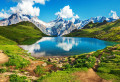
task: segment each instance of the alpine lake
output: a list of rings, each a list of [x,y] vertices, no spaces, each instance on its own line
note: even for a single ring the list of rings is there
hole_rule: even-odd
[[[102,49],[103,49],[108,46],[112,46],[119,43],[113,42],[112,42],[101,40],[95,38],[91,38],[77,37],[44,37],[42,38],[38,41],[35,43],[31,45],[18,45],[25,50],[27,50],[29,54],[30,52],[33,57],[37,57],[38,59],[38,57],[49,56],[66,56],[77,55],[85,53],[90,53],[88,52],[96,51]]]

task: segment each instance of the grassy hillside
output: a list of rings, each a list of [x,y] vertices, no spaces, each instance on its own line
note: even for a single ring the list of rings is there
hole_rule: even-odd
[[[0,29],[0,36],[5,37],[4,40],[6,38],[14,41],[18,43],[19,44],[27,44],[25,43],[30,44],[31,44],[31,42],[37,41],[35,40],[42,37],[43,36],[47,36],[39,30],[35,25],[29,22],[21,22],[19,23],[14,25],[6,26],[1,26]]]
[[[96,51],[96,52],[91,55],[94,56],[98,58],[100,58],[100,62],[99,62],[97,70],[96,70],[99,76],[103,78],[108,80],[112,80],[114,82],[120,82],[120,45],[115,45],[117,46],[111,46],[104,48],[106,49]]]
[[[105,23],[90,23],[87,25],[86,25],[84,29],[76,30],[75,30],[69,34],[64,36],[71,37],[89,37],[96,38],[109,41],[116,41],[120,42],[120,20],[116,20],[118,21],[108,23],[104,22]]]
[[[2,36],[0,36],[0,45],[16,45],[17,43],[13,41]]]

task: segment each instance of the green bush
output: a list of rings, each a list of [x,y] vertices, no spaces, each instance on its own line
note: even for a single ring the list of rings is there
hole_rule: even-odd
[[[7,71],[7,69],[0,69],[0,73],[3,73]]]
[[[84,63],[86,63],[86,67],[91,68],[95,65],[96,59],[97,58],[91,56],[89,57],[87,62]]]
[[[15,74],[13,74],[9,76],[10,80],[8,81],[13,82],[28,82],[26,79],[28,78],[25,76],[21,76],[21,77]]]
[[[79,56],[79,57],[74,63],[74,67],[78,67],[77,68],[81,67],[85,67],[92,68],[95,64],[96,58],[91,56],[88,58],[87,57],[82,55],[83,56]]]
[[[67,64],[63,66],[65,67],[63,68],[67,69],[71,68],[71,65],[69,64]]]
[[[41,75],[45,73],[44,71],[45,71],[42,67],[38,65],[34,71],[36,74]]]

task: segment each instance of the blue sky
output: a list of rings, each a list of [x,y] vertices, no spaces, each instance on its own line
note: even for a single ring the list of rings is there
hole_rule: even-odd
[[[79,19],[83,20],[93,17],[99,16],[103,16],[110,17],[109,14],[112,11],[110,10],[116,11],[117,15],[120,16],[120,0],[48,0],[50,1],[41,0],[45,2],[46,3],[38,2],[36,1],[38,0],[34,0],[34,5],[31,6],[35,7],[39,9],[35,9],[34,8],[34,13],[35,11],[36,10],[36,13],[35,13],[34,14],[38,16],[40,20],[42,20],[46,22],[48,22],[55,19],[56,17],[55,13],[59,12],[60,14],[60,9],[63,9],[64,7],[69,5],[70,9],[72,9],[72,12],[74,12],[74,16],[78,15],[79,17]],[[12,13],[10,9],[11,7],[15,7],[14,10],[17,7],[18,3],[22,3],[16,0],[12,1],[14,0],[0,0],[0,9],[1,13],[0,14],[2,13],[1,20],[4,17],[3,14],[8,14],[10,15]],[[38,14],[39,10],[40,9],[39,17]],[[28,6],[27,4],[26,7]],[[72,15],[71,18],[73,17]],[[33,13],[31,14],[33,15]]]

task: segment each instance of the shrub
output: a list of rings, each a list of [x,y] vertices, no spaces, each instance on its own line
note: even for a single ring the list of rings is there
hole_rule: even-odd
[[[0,69],[0,73],[3,73],[7,71],[6,69]]]
[[[64,64],[65,69],[67,69],[71,68],[71,65],[70,64],[66,64],[65,66]]]
[[[79,60],[78,58],[74,63],[74,67],[78,67],[77,68],[81,67],[85,67],[92,68],[94,65],[96,60],[95,57],[90,56],[89,58],[88,58],[84,56],[80,57],[79,56]]]
[[[13,74],[9,76],[10,80],[10,82],[29,82],[26,80],[27,78],[28,77],[24,76],[21,77],[15,74]]]
[[[88,58],[88,62],[86,64],[87,67],[90,68],[91,68],[95,65],[96,59],[96,58],[91,56]]]
[[[41,75],[45,73],[43,68],[42,67],[38,65],[34,71],[36,74]]]

